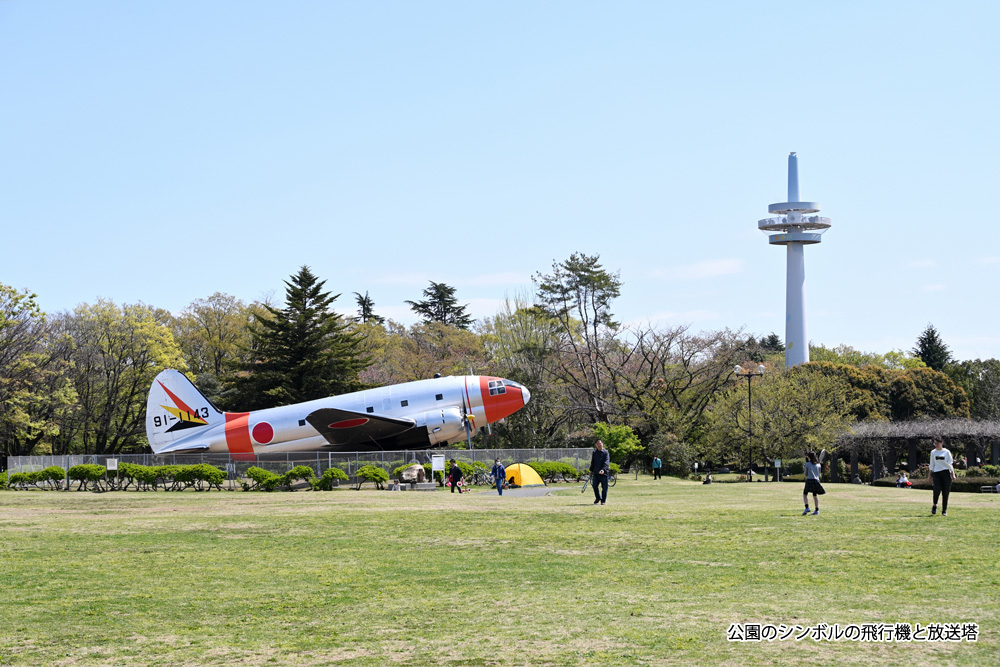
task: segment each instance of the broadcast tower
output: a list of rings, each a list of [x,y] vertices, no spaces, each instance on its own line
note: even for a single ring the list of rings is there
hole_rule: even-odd
[[[766,218],[758,222],[758,229],[769,234],[769,244],[774,245],[787,246],[785,360],[787,368],[809,361],[809,354],[805,312],[805,279],[804,246],[821,243],[821,236],[831,225],[831,219],[810,214],[820,212],[819,203],[799,201],[798,166],[796,152],[791,152],[788,158],[788,201],[768,205],[769,214],[776,214],[781,217]]]

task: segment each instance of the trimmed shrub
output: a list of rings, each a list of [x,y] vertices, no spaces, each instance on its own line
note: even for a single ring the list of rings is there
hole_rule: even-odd
[[[61,466],[49,466],[40,472],[38,483],[45,484],[47,488],[61,489],[66,476],[66,472]]]
[[[568,463],[556,462],[534,461],[530,461],[526,464],[536,471],[545,483],[551,483],[555,482],[557,477],[563,481],[567,481],[571,479],[576,480],[579,474],[576,468]],[[618,465],[612,464],[612,470]]]
[[[243,491],[252,491],[256,490],[271,491],[275,490],[281,482],[281,477],[269,471],[256,466],[253,466],[247,469],[245,475],[251,482],[242,482]]]
[[[782,476],[789,475],[797,475],[804,474],[804,470],[805,458],[791,458],[783,460]]]
[[[297,480],[308,482],[312,488],[312,482],[315,478],[314,470],[311,467],[303,465],[299,465],[294,467],[282,476],[282,484],[288,491],[293,491],[292,484]]]
[[[156,490],[159,481],[162,473],[161,470],[162,467],[141,465],[128,463],[119,463],[118,475],[120,480],[125,479],[125,484],[119,488],[127,489],[134,483],[137,490]]]
[[[8,478],[8,474],[5,470],[4,472],[0,473],[0,490],[5,489],[7,486]]]
[[[346,482],[350,479],[345,472],[339,468],[335,467],[330,467],[325,470],[321,478],[317,479],[314,478],[309,481],[313,490],[324,491],[332,490],[336,486],[342,481]]]
[[[389,481],[389,476],[387,472],[380,467],[372,465],[365,465],[358,469],[356,473],[358,484],[355,490],[360,490],[362,484],[366,481],[373,482],[378,490],[384,489],[383,483]]]
[[[529,461],[525,463],[531,468],[545,481],[549,475],[551,466],[548,462],[542,461]]]
[[[13,490],[17,490],[27,488],[27,473],[10,473],[8,480],[8,487]]]
[[[80,482],[79,491],[87,490],[88,485],[93,485],[93,490],[102,490],[101,481],[106,473],[106,467],[95,464],[79,464],[71,467],[68,471],[69,479]]]

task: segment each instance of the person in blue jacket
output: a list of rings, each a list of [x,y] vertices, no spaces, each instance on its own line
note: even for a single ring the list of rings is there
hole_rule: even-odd
[[[498,457],[496,459],[491,471],[491,475],[496,485],[498,492],[498,494],[502,496],[503,487],[505,482],[505,468]]]
[[[595,446],[590,467],[591,479],[591,484],[595,494],[595,499],[594,504],[599,504],[604,505],[606,502],[609,484],[610,464],[610,454],[604,447],[603,441],[598,439]]]
[[[652,464],[652,468],[654,480],[662,478],[661,473],[662,463],[660,457],[654,457]]]

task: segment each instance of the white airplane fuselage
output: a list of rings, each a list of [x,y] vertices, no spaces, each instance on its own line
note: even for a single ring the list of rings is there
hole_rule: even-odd
[[[178,371],[162,371],[153,384],[147,404],[147,434],[155,453],[190,451],[237,454],[255,454],[325,450],[417,449],[464,440],[469,432],[509,416],[525,405],[530,398],[528,389],[510,380],[485,376],[451,376],[404,383],[285,406],[249,412],[221,412]]]

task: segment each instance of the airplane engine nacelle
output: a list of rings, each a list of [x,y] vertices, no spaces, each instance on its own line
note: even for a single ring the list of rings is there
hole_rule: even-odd
[[[422,426],[426,427],[429,440],[433,444],[460,440],[465,438],[466,433],[464,420],[461,410],[455,407],[433,410],[422,413],[416,420],[418,428]]]

